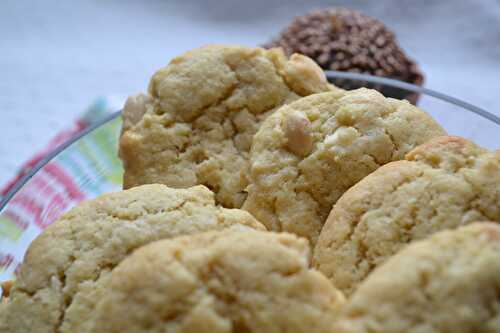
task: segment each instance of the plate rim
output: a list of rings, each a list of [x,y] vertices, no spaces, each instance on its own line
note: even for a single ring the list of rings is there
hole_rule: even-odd
[[[433,90],[395,79],[375,76],[366,74],[325,70],[326,79],[348,79],[380,84],[430,96],[458,106],[492,122],[500,126],[500,117],[497,116],[481,108],[454,97]],[[20,189],[42,168],[63,151],[77,141],[86,135],[121,115],[122,109],[96,121],[78,133],[70,139],[56,147],[43,158],[20,179],[14,185],[0,201],[0,214],[9,202]]]

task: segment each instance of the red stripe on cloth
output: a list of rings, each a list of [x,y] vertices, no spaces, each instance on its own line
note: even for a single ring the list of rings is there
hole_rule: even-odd
[[[26,184],[25,187],[12,198],[11,203],[5,211],[16,217],[16,224],[34,224],[40,228],[43,229],[56,220],[72,203],[82,201],[85,197],[84,193],[80,191],[78,187],[64,169],[53,161],[40,170],[39,174]]]
[[[51,175],[56,180],[63,185],[70,195],[70,197],[78,201],[83,200],[85,197],[84,193],[80,191],[78,185],[74,183],[70,176],[66,172],[63,168],[59,167],[56,163],[49,163],[44,167],[44,171]]]
[[[84,122],[79,120],[73,127],[60,133],[50,140],[48,144],[42,151],[35,154],[30,160],[26,161],[20,169],[18,173],[0,190],[0,195],[6,195],[17,182],[30,171],[35,166],[48,154],[58,147],[61,144],[71,139],[87,126]]]
[[[23,208],[23,209],[33,217],[33,221],[37,224],[41,224],[41,215],[44,208],[27,195],[18,195],[13,198],[11,202],[13,211],[19,206]]]

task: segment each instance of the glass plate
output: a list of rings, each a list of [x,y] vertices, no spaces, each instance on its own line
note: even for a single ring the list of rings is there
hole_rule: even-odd
[[[19,181],[0,203],[0,281],[14,278],[28,246],[35,237],[62,214],[83,200],[93,198],[102,193],[121,189],[123,167],[117,156],[118,138],[121,126],[120,112],[116,112],[100,122],[88,128],[68,142],[60,146],[39,163],[24,177]],[[498,149],[500,118],[479,108],[452,97],[434,91],[398,81],[359,74],[327,71],[327,77],[334,83],[347,83],[352,86],[376,86],[396,96],[406,96],[420,94],[418,105],[432,115],[450,134],[462,136],[490,149]]]

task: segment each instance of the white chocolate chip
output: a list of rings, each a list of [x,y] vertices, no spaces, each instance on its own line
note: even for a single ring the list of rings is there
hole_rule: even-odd
[[[353,127],[339,127],[334,133],[327,136],[324,141],[327,146],[334,146],[347,147],[353,143],[360,135],[357,130]]]
[[[311,133],[311,124],[309,120],[301,114],[295,112],[287,115],[284,121],[284,130],[286,138],[286,146],[288,150],[297,155],[303,157],[309,154],[313,147],[313,139]]]
[[[313,60],[306,56],[299,54],[293,54],[290,59],[290,64],[293,66],[305,76],[313,78],[313,79],[326,82],[326,77],[323,71]]]
[[[285,71],[287,82],[291,85],[293,89],[304,95],[317,91],[321,88],[324,89],[328,84],[323,70],[311,59],[303,55],[297,54],[293,54],[290,59],[286,64]]]

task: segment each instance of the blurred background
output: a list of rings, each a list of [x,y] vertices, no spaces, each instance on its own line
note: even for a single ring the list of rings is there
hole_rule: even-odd
[[[46,145],[49,140],[62,130],[69,127],[98,96],[106,96],[119,106],[127,95],[145,90],[151,74],[174,56],[188,49],[211,43],[229,43],[253,46],[269,41],[295,16],[304,14],[312,10],[334,6],[351,7],[379,19],[395,31],[401,46],[420,66],[426,77],[425,87],[457,97],[499,115],[498,99],[500,95],[500,0],[463,0],[431,1],[388,0],[374,1],[299,1],[255,0],[251,1],[203,0],[162,1],[158,0],[130,1],[107,0],[79,1],[31,1],[1,0],[0,8],[0,186],[13,176],[21,164]],[[499,132],[491,133],[493,140],[498,140]]]

